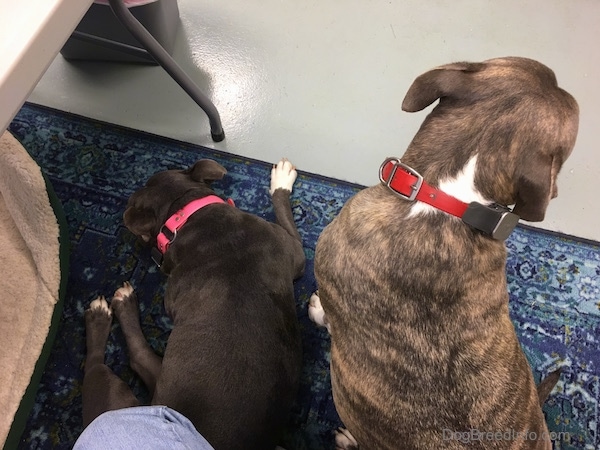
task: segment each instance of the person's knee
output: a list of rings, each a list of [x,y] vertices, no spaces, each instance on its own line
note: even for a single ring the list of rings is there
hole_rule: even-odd
[[[97,417],[83,432],[75,444],[74,450],[92,450],[109,448],[114,449],[149,448],[158,450],[163,449],[194,448],[200,450],[212,450],[211,446],[198,432],[187,418],[176,411],[163,406],[144,406],[119,409],[106,412]]]

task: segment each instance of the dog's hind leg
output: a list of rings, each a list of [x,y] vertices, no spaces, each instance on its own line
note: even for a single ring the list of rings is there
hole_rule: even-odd
[[[104,363],[106,345],[112,322],[112,314],[104,297],[99,297],[90,303],[90,307],[85,312],[87,354],[85,364],[84,376],[82,389],[83,419],[84,426],[86,426],[98,416],[106,411],[139,405],[139,403],[126,383],[115,375]]]
[[[132,286],[129,282],[125,282],[123,286],[116,290],[111,302],[111,306],[112,310],[116,316],[122,329],[126,340],[130,359],[130,366],[140,377],[153,397],[157,379],[161,371],[162,359],[153,350],[143,335],[139,318],[138,304],[137,297]]]

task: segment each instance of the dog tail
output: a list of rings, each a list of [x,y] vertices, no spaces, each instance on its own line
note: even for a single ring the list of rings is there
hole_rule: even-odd
[[[550,373],[547,377],[543,379],[537,387],[538,397],[539,403],[542,407],[548,396],[555,386],[559,379],[562,369],[560,368]]]

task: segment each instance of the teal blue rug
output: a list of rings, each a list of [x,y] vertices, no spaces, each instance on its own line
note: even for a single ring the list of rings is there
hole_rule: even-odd
[[[201,158],[213,158],[227,168],[228,176],[214,186],[218,194],[233,198],[239,208],[271,220],[273,216],[268,190],[271,163],[253,160],[108,124],[26,103],[8,128],[32,155],[53,185],[67,216],[71,247],[71,264],[63,314],[57,336],[20,444],[21,449],[70,449],[82,429],[80,391],[85,348],[83,311],[94,297],[101,294],[109,297],[122,282],[130,280],[138,292],[144,333],[157,352],[162,354],[171,326],[161,305],[166,279],[152,263],[148,249],[138,243],[122,224],[122,215],[128,197],[154,173],[167,169],[184,168]],[[600,246],[596,243],[519,226],[507,242],[509,253],[507,268],[512,318],[537,380],[560,366],[563,370],[560,382],[544,407],[550,430],[556,434],[554,449],[594,449],[600,446],[598,408],[600,393]],[[329,338],[325,332],[314,327],[307,317],[306,304],[316,285],[313,274],[314,247],[320,232],[336,215],[346,200],[363,187],[300,171],[292,198],[293,210],[304,244],[307,261],[306,275],[296,283],[297,313],[301,324],[304,347],[304,368],[302,384],[283,445],[288,450],[333,450],[332,432],[340,423],[332,402],[329,374]],[[145,388],[129,367],[123,336],[115,323],[108,345],[106,361],[141,397],[148,398]]]

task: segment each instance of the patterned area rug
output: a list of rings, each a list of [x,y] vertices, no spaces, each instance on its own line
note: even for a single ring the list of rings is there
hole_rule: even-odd
[[[158,353],[163,353],[171,325],[163,310],[162,300],[166,279],[151,262],[149,250],[138,243],[122,224],[122,216],[128,196],[154,173],[167,169],[187,167],[200,158],[213,158],[226,167],[228,172],[224,180],[214,184],[217,193],[234,199],[239,208],[271,220],[273,216],[268,190],[271,162],[262,162],[103,123],[26,103],[9,128],[31,154],[51,181],[67,215],[72,251],[68,288],[61,325],[20,445],[22,449],[70,449],[82,430],[80,390],[85,349],[83,311],[96,295],[110,296],[123,281],[130,280],[138,292],[144,333]],[[519,226],[507,242],[509,257],[507,266],[511,313],[520,338],[537,380],[559,366],[564,367],[560,382],[544,408],[551,431],[555,433],[554,449],[594,449],[600,446],[598,412],[600,393],[600,250],[599,244]],[[306,303],[316,287],[312,266],[316,240],[323,228],[333,219],[347,199],[362,187],[301,172],[292,197],[294,215],[303,239],[307,261],[306,275],[296,283],[297,311],[301,323],[304,348],[304,370],[301,388],[283,446],[289,450],[333,450],[332,430],[341,425],[331,398],[329,372],[329,339],[324,331],[316,329],[307,317]],[[105,361],[142,397],[148,397],[145,388],[129,368],[123,337],[118,326],[114,324]]]

